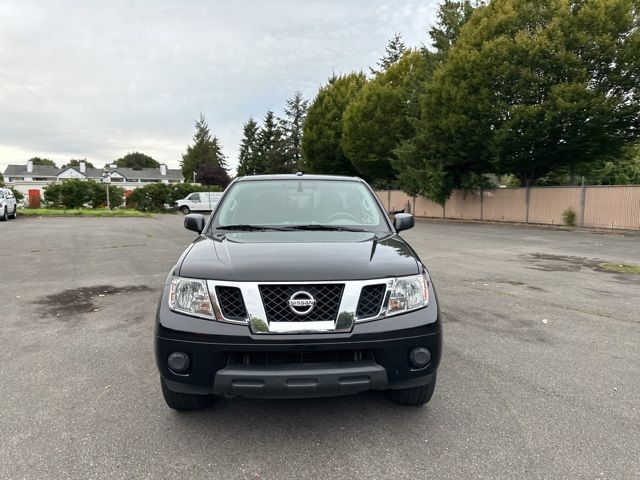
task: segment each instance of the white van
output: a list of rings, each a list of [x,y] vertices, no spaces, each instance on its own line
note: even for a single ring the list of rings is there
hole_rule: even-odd
[[[177,208],[185,215],[193,211],[211,211],[214,209],[223,193],[221,192],[193,192],[183,199],[177,201],[176,204]]]

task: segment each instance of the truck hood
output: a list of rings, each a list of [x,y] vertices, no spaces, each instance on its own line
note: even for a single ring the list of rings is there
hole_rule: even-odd
[[[245,232],[231,233],[213,238],[202,236],[187,249],[177,266],[176,274],[185,277],[230,281],[259,281],[292,282],[354,280],[363,280],[415,274],[420,272],[417,255],[402,238],[392,233],[381,237],[369,232],[302,232]]]

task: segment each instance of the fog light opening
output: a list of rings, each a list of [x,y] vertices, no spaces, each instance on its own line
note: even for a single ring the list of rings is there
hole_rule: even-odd
[[[168,357],[167,362],[170,370],[175,373],[180,374],[184,374],[189,369],[190,365],[190,360],[189,355],[183,352],[172,352]]]
[[[424,347],[418,347],[411,350],[409,356],[411,362],[414,367],[419,368],[423,368],[427,366],[430,362],[431,358],[431,354],[430,350]]]

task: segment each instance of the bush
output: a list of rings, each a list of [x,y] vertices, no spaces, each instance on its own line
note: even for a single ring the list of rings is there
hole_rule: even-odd
[[[66,208],[73,209],[88,206],[93,208],[106,207],[106,185],[91,180],[71,179],[59,184],[53,184],[49,185],[44,188],[44,202],[46,206],[54,208]],[[111,208],[116,208],[122,206],[123,202],[124,191],[121,187],[110,185],[109,188],[110,204]]]
[[[140,188],[135,189],[128,198],[128,205],[139,210],[144,211],[157,212],[162,211],[166,208],[165,205],[170,203],[171,186],[161,183],[151,183]]]
[[[62,182],[60,192],[62,205],[67,208],[81,208],[86,205],[91,203],[94,190],[92,183],[96,183],[95,182],[78,179],[69,179]]]
[[[574,208],[568,207],[563,213],[563,220],[565,225],[567,226],[571,226],[572,227],[576,225],[576,212],[572,209]]]
[[[10,188],[16,200],[16,202],[20,202],[24,200],[24,194],[16,189],[14,188]]]
[[[90,203],[93,208],[99,208],[106,207],[106,192],[107,188],[105,184],[94,182],[90,182],[92,185],[92,199]],[[117,208],[122,206],[124,202],[124,188],[113,185],[109,185],[109,200],[110,208]]]
[[[45,206],[55,208],[63,208],[61,191],[62,189],[62,184],[50,184],[44,188],[44,202]]]

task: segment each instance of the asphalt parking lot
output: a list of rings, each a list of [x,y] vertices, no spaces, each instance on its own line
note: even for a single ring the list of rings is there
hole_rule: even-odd
[[[20,219],[1,224],[0,297],[0,478],[222,478],[226,479],[343,478],[640,478],[640,275],[599,272],[600,262],[640,263],[640,237],[513,226],[422,221],[405,235],[427,264],[438,289],[444,320],[445,348],[433,402],[419,409],[390,404],[381,392],[339,398],[277,401],[235,399],[203,412],[180,414],[167,409],[161,396],[152,350],[154,316],[160,288],[170,268],[194,235],[183,229],[181,215],[150,218],[76,218]]]

